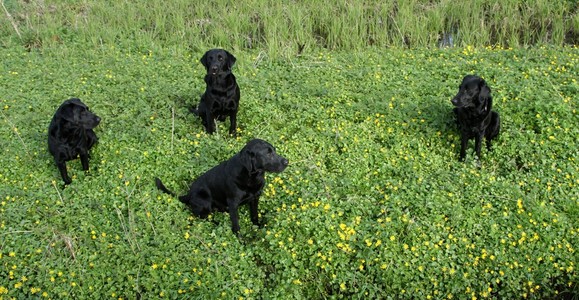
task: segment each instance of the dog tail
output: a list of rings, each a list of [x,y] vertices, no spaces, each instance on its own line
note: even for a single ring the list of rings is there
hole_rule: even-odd
[[[176,194],[169,190],[164,186],[162,182],[159,178],[155,178],[155,182],[158,189],[162,191],[175,197],[177,196]]]
[[[199,112],[198,107],[193,106],[189,106],[189,111],[197,116],[199,116]]]

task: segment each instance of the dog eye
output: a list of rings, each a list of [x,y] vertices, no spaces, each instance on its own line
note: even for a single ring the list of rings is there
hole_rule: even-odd
[[[218,56],[218,60],[221,61],[223,60],[223,57],[222,56]]]

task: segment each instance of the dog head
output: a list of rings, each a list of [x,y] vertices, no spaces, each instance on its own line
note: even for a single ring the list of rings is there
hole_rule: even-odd
[[[77,98],[72,98],[65,101],[59,108],[56,115],[72,124],[72,126],[81,128],[86,129],[93,129],[100,123],[101,119],[96,115],[89,111],[89,108]]]
[[[220,73],[231,72],[231,69],[236,62],[236,58],[232,54],[225,50],[221,49],[211,49],[204,54],[200,61],[203,65],[208,72],[206,73],[214,76],[220,74]]]
[[[474,107],[478,107],[483,106],[482,109],[484,110],[491,97],[490,95],[491,91],[485,80],[477,76],[472,75],[468,75],[463,78],[462,82],[459,87],[459,90],[457,94],[451,101],[454,106],[464,108]]]
[[[240,153],[241,155],[242,164],[251,172],[272,172],[279,173],[285,170],[289,163],[287,159],[277,154],[274,147],[267,142],[259,139],[253,139],[246,144]]]

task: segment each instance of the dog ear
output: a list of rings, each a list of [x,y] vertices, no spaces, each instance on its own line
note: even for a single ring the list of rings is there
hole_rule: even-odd
[[[59,113],[60,117],[65,120],[70,122],[74,122],[74,105],[70,104],[68,104],[60,108]]]
[[[231,69],[235,63],[236,61],[236,60],[235,56],[228,52],[229,51],[224,50],[227,55],[228,59],[228,65],[229,69]]]
[[[241,154],[240,160],[242,165],[248,170],[251,172],[254,170],[255,160],[255,153],[252,152],[252,151],[245,149]]]
[[[205,52],[205,53],[200,60],[200,61],[205,68],[207,69],[208,65],[207,64],[207,60],[208,52]]]
[[[480,89],[479,96],[479,102],[482,103],[488,103],[488,102],[491,98],[490,94],[491,92],[490,88],[482,78],[479,84],[479,91]]]
[[[88,106],[85,105],[80,99],[76,98],[71,98],[70,100],[69,98],[69,103],[74,105],[79,106],[87,110],[88,110]]]
[[[87,109],[86,105],[79,101],[78,102],[74,101],[72,101],[68,103],[68,104],[61,108],[60,114],[62,118],[70,122],[74,123],[78,122],[79,118],[80,118],[80,114],[83,109]]]

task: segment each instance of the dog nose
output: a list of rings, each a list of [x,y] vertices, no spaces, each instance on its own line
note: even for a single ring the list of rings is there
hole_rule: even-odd
[[[453,105],[457,105],[458,103],[458,99],[457,98],[453,98],[451,101]]]
[[[97,116],[95,119],[96,123],[100,123],[101,119],[101,118]]]
[[[283,160],[282,158],[282,163],[284,167],[288,166],[289,165],[289,161],[288,160],[284,158]]]

